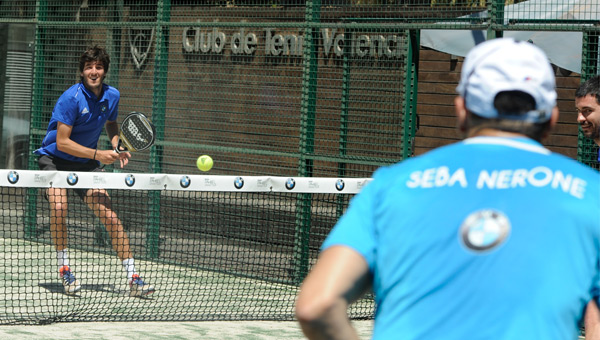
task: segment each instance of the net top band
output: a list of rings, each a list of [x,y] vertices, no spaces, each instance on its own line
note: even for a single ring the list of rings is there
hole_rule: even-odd
[[[357,194],[372,178],[340,178],[318,177],[288,177],[266,176],[217,176],[176,174],[132,173],[112,173],[22,170],[0,170],[0,186],[7,187],[50,188],[48,187],[77,189],[94,188],[144,190],[179,190],[183,191],[248,192],[284,192],[307,193],[330,193]]]

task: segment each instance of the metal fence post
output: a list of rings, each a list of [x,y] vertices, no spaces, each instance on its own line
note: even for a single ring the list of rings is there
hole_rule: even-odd
[[[412,156],[414,151],[414,141],[417,128],[417,115],[418,71],[420,43],[420,30],[409,30],[407,33],[408,50],[405,68],[406,70],[404,90],[404,98],[403,137],[402,148],[403,146],[402,158],[406,159]]]
[[[34,73],[32,97],[32,107],[30,121],[28,169],[35,170],[38,168],[36,158],[33,153],[37,146],[41,145],[42,135],[38,132],[43,130],[42,122],[42,118],[44,87],[44,79],[45,57],[44,52],[45,28],[39,24],[47,19],[47,1],[43,0],[39,0],[36,4],[36,17],[37,23],[35,32]],[[38,189],[29,187],[26,191],[26,199],[24,219],[25,238],[35,238],[37,235],[37,199]]]
[[[163,145],[159,142],[164,141],[165,112],[166,108],[168,65],[168,45],[169,27],[162,24],[170,20],[170,0],[159,0],[157,6],[155,65],[153,89],[152,120],[156,127],[156,139],[157,143],[151,150],[150,162],[151,172],[156,173],[162,172]],[[159,254],[160,213],[161,195],[161,191],[151,191],[149,194],[149,214],[147,236],[147,255],[152,258],[157,258]]]
[[[488,6],[488,12],[490,16],[490,24],[487,31],[487,40],[491,39],[503,37],[503,30],[500,26],[504,26],[504,0],[491,0]]]
[[[301,113],[301,120],[299,170],[299,176],[306,177],[313,177],[313,161],[316,105],[318,54],[317,46],[319,30],[314,24],[320,22],[320,0],[306,1],[306,15],[305,42],[303,54],[303,67]],[[296,209],[296,221],[294,242],[294,282],[299,283],[308,274],[309,260],[309,246],[311,219],[311,194],[299,194]]]

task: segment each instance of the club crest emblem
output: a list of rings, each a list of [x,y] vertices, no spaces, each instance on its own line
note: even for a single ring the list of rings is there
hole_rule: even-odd
[[[141,69],[145,62],[149,54],[154,38],[154,28],[129,28],[129,39],[130,51],[137,70]]]

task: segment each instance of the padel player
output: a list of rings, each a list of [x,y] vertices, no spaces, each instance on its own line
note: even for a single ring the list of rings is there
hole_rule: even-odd
[[[564,156],[552,153],[540,143],[558,119],[554,73],[545,54],[531,43],[502,38],[483,42],[468,53],[464,62],[455,105],[460,129],[468,135],[465,140],[376,171],[371,182],[355,197],[322,246],[320,257],[301,287],[295,313],[309,339],[357,339],[346,313],[347,306],[372,287],[376,304],[373,339],[461,339],[535,339],[554,340],[577,339],[587,304],[598,299],[600,284],[600,184],[598,172]]]
[[[120,96],[119,91],[103,82],[110,66],[110,57],[103,48],[96,46],[86,50],[79,58],[79,67],[81,82],[72,86],[61,95],[55,105],[42,146],[34,152],[39,156],[38,163],[41,170],[77,171],[102,171],[101,164],[111,164],[119,160],[121,168],[126,166],[131,155],[127,152],[116,153],[114,149],[118,144],[119,127],[117,123],[118,107]],[[101,221],[109,233],[113,247],[125,270],[130,287],[130,296],[143,296],[154,292],[154,287],[144,282],[136,270],[127,235],[120,220],[112,208],[111,199],[105,189],[75,189],[76,193],[88,206]],[[48,188],[47,195],[50,206],[50,228],[58,262],[58,270],[66,294],[75,294],[81,289],[81,285],[73,273],[69,259],[67,225],[66,221],[68,204],[66,188]],[[102,150],[98,149],[98,142],[104,126],[113,149]]]

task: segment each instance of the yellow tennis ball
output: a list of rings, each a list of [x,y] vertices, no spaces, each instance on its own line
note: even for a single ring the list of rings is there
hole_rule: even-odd
[[[212,168],[213,164],[213,160],[210,156],[206,155],[203,155],[199,156],[196,162],[196,164],[199,170],[204,171],[208,171]]]

